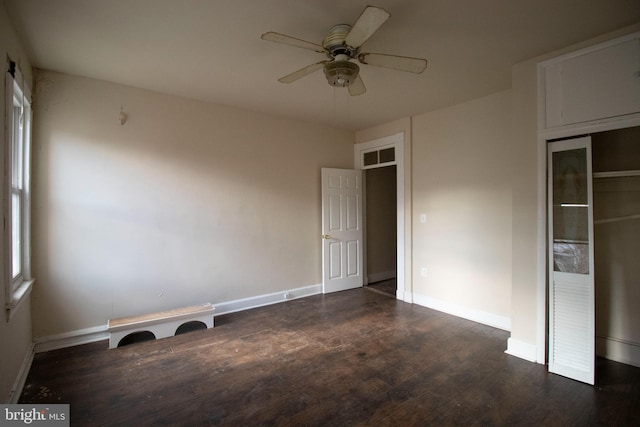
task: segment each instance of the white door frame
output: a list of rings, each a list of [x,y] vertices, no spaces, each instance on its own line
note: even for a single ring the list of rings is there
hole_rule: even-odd
[[[361,143],[355,144],[354,149],[354,168],[362,170],[379,167],[384,167],[394,165],[396,166],[396,194],[397,213],[396,217],[397,227],[397,245],[396,278],[397,285],[396,298],[411,303],[412,301],[412,292],[405,275],[406,267],[405,244],[407,240],[405,221],[405,179],[404,150],[404,131],[396,134],[378,139]],[[363,158],[364,153],[390,147],[394,147],[395,159],[393,162],[388,162],[364,167]],[[362,257],[366,259],[366,253]],[[363,249],[366,251],[366,244]]]

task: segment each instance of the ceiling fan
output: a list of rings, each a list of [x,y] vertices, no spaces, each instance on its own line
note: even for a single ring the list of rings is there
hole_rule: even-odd
[[[325,54],[329,59],[312,64],[278,79],[282,83],[291,83],[322,68],[329,84],[336,87],[347,87],[351,96],[361,95],[366,92],[366,88],[359,74],[359,66],[350,60],[356,60],[363,64],[420,74],[427,68],[427,59],[376,53],[359,52],[361,47],[391,15],[384,9],[372,6],[367,6],[353,26],[345,24],[336,25],[331,28],[321,45],[276,32],[268,32],[262,35],[261,39],[306,49]]]

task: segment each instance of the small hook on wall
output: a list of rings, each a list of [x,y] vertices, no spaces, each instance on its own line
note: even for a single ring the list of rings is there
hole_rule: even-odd
[[[128,115],[123,111],[123,107],[121,105],[121,109],[119,115],[119,120],[122,127],[127,121],[128,117]]]

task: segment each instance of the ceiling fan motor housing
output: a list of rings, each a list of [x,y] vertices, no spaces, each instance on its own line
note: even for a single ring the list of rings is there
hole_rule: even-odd
[[[331,58],[335,58],[335,56],[342,54],[354,58],[357,53],[357,50],[350,46],[346,45],[345,40],[352,28],[352,26],[347,24],[341,24],[333,26],[330,30],[328,34],[325,38],[322,45],[327,52],[327,56]]]

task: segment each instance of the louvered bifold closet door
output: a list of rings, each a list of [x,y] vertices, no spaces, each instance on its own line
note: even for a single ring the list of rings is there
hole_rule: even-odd
[[[549,371],[594,385],[595,375],[595,303],[593,235],[593,204],[590,136],[549,143],[549,157],[549,250]]]

